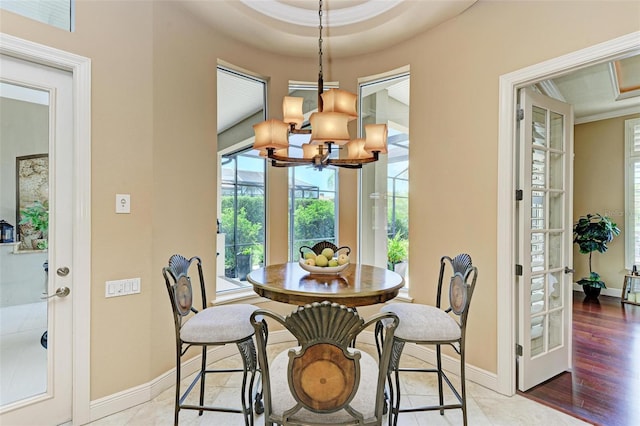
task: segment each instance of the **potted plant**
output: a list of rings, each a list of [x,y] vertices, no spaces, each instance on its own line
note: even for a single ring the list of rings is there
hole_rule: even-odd
[[[601,279],[600,275],[592,270],[592,253],[596,251],[603,253],[608,249],[607,244],[611,242],[615,236],[619,235],[620,231],[616,224],[609,217],[598,214],[588,214],[585,216],[581,216],[574,225],[573,230],[573,242],[579,246],[580,253],[585,254],[589,254],[589,277],[580,279],[577,284],[582,285],[585,293],[588,297],[598,297],[602,288],[606,288],[605,282]]]
[[[394,271],[396,270],[396,265],[400,264],[406,260],[408,250],[408,241],[402,238],[402,234],[398,231],[392,238],[388,238],[387,251],[388,265],[388,269]]]
[[[35,201],[35,202],[20,211],[21,216],[20,225],[29,225],[31,229],[36,235],[33,235],[32,244],[33,248],[42,250],[48,248],[48,237],[49,215],[48,202]]]
[[[252,247],[245,247],[236,255],[237,279],[243,281],[251,271],[252,259],[251,261],[252,251]]]

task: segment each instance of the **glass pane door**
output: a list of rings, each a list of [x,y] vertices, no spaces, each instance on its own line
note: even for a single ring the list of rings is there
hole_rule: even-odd
[[[520,124],[521,155],[520,184],[523,191],[523,200],[518,204],[520,227],[520,255],[523,271],[519,287],[519,330],[518,341],[522,348],[522,355],[519,359],[519,390],[525,390],[569,368],[570,364],[570,334],[571,304],[566,304],[572,289],[571,275],[565,274],[565,267],[571,264],[572,249],[570,204],[571,178],[571,107],[533,92],[524,91],[521,100],[524,117]]]

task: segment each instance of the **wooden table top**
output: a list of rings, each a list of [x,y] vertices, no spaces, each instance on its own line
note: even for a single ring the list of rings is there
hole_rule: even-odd
[[[344,270],[338,274],[320,274],[310,273],[302,269],[296,261],[290,263],[271,265],[252,271],[247,277],[257,294],[275,301],[294,304],[299,306],[313,302],[327,300],[351,307],[377,304],[382,303],[395,297],[404,285],[404,279],[398,274],[384,268],[360,264],[351,264]]]

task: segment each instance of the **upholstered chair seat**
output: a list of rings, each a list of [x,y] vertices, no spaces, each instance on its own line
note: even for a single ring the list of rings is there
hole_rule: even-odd
[[[257,308],[256,306],[247,304],[238,304],[236,305],[225,305],[207,308],[190,318],[183,326],[180,331],[180,337],[183,342],[188,343],[199,343],[199,344],[211,342],[224,343],[232,343],[254,335],[254,330],[251,324],[248,320],[250,316]]]

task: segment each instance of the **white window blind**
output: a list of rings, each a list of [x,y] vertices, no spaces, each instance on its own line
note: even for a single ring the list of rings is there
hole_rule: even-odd
[[[640,265],[640,119],[625,120],[625,234],[625,258],[626,268],[630,270],[633,265]]]
[[[62,29],[68,31],[72,31],[72,19],[73,13],[72,4],[72,0],[0,0],[0,8]]]

